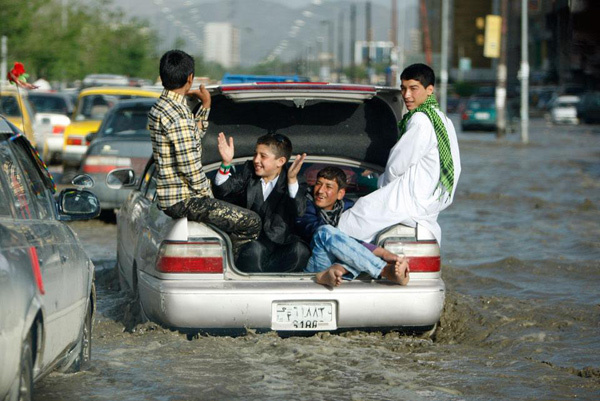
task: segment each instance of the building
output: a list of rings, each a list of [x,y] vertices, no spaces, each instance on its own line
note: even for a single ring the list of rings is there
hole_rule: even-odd
[[[212,22],[206,24],[204,30],[204,56],[206,61],[219,63],[226,68],[234,67],[240,64],[240,43],[239,30],[230,23],[222,23]]]
[[[368,59],[373,64],[389,63],[391,52],[394,46],[392,41],[374,41],[370,42],[364,41],[356,41],[354,45],[355,51],[354,50],[355,58],[354,63],[357,65],[367,64]]]

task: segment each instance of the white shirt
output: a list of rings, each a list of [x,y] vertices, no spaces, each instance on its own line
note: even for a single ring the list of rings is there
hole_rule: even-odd
[[[260,180],[262,186],[263,200],[266,200],[267,198],[273,190],[279,178],[279,175],[272,180],[266,183],[262,177]],[[229,179],[230,173],[224,175],[218,172],[217,173],[214,181],[216,186],[219,186]],[[288,184],[288,190],[290,198],[295,198],[299,188],[298,180],[293,184]]]
[[[379,189],[358,200],[353,207],[342,214],[338,226],[342,231],[355,238],[369,242],[373,241],[378,232],[390,226],[400,223],[414,227],[419,223],[430,231],[441,245],[441,229],[437,221],[438,214],[452,203],[461,170],[460,157],[457,138],[452,122],[438,110],[440,116],[448,133],[454,166],[454,184],[451,193],[443,192],[439,185],[440,173],[440,165],[438,144],[433,125],[425,113],[419,112],[415,113],[408,122],[406,132],[391,150],[385,170],[378,183]]]

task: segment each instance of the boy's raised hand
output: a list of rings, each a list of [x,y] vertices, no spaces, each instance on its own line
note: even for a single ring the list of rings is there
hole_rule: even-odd
[[[297,155],[288,170],[288,184],[292,184],[296,182],[297,182],[297,176],[306,157],[306,153],[301,154],[303,155]]]
[[[233,137],[229,137],[229,141],[228,142],[225,135],[222,131],[218,135],[218,150],[222,159],[223,164],[230,165],[233,159],[234,155],[234,146]]]
[[[203,84],[201,84],[198,89],[190,89],[187,93],[187,95],[192,95],[196,97],[201,101],[202,105],[205,109],[209,109],[211,106],[211,95],[210,93]]]

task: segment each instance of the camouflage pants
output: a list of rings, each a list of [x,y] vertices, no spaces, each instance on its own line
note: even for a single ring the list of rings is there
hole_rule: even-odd
[[[187,217],[189,220],[211,224],[225,232],[229,235],[232,241],[234,254],[236,256],[242,246],[253,240],[257,239],[261,230],[262,223],[258,214],[250,210],[218,199],[205,197],[192,197],[175,204],[164,210],[166,214],[173,218],[178,218]]]

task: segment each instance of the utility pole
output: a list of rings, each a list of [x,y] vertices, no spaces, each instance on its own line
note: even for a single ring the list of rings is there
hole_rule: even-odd
[[[529,107],[528,103],[529,99],[529,68],[530,68],[528,60],[528,0],[522,0],[521,14],[521,23],[522,27],[521,38],[521,67],[520,71],[521,85],[521,135],[523,143],[528,143],[529,139]]]
[[[398,84],[398,21],[397,0],[392,0],[391,9],[391,27],[390,38],[393,45],[390,57],[391,61],[390,71],[391,75],[390,85],[395,88]]]
[[[1,39],[0,50],[1,57],[0,68],[0,87],[1,87],[7,75],[7,36],[2,35]]]
[[[448,77],[448,51],[449,43],[448,45],[449,35],[449,0],[442,0],[442,17],[441,48],[441,71],[440,100],[440,106],[443,113],[446,113],[447,107],[447,101],[448,93],[447,95]]]
[[[350,79],[354,84],[356,75],[355,70],[355,53],[356,31],[356,4],[352,2],[351,6],[350,17]]]
[[[344,59],[343,55],[344,35],[344,15],[343,11],[339,13],[338,22],[338,56],[337,71],[338,75],[337,80],[339,82],[341,81],[341,77],[343,73],[343,69]]]
[[[423,37],[425,57],[426,57],[426,62],[430,67],[432,64],[432,56],[431,43],[428,25],[427,10],[426,4],[426,0],[420,0],[420,12]]]
[[[367,0],[366,5],[366,20],[365,22],[366,30],[367,54],[366,66],[367,76],[368,83],[371,83],[372,77],[372,62],[371,55],[373,36],[373,32],[371,24],[371,1]]]
[[[506,133],[506,120],[507,74],[506,57],[507,59],[507,27],[508,5],[508,0],[501,0],[501,35],[500,58],[497,71],[497,84],[495,93],[496,99],[497,130],[496,135],[498,139],[503,138]]]

